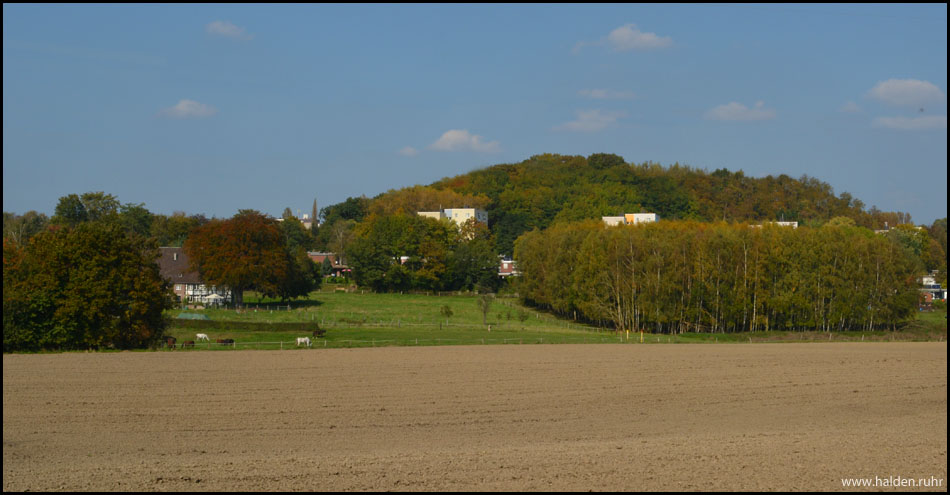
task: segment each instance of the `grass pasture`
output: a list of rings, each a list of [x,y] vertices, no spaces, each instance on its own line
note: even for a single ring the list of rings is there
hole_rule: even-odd
[[[487,316],[487,325],[483,325],[476,295],[421,295],[323,291],[312,293],[308,299],[281,304],[277,301],[258,298],[252,292],[245,295],[246,309],[238,311],[227,309],[188,310],[187,312],[204,314],[214,321],[259,322],[265,329],[253,330],[234,329],[205,331],[213,342],[196,344],[196,349],[294,349],[296,337],[309,336],[308,332],[268,330],[267,323],[313,322],[326,332],[322,338],[311,338],[314,347],[353,347],[570,343],[641,343],[641,335],[634,333],[627,335],[575,322],[558,319],[546,313],[522,306],[514,297],[500,297],[495,299]],[[920,313],[918,320],[899,332],[884,331],[812,332],[777,331],[727,334],[689,333],[674,335],[643,334],[642,343],[657,344],[711,343],[818,342],[945,341],[947,336],[945,312]],[[194,340],[196,331],[175,326],[174,320],[167,333],[181,341]],[[215,339],[235,339],[235,345],[215,344]],[[443,306],[448,306],[453,314],[447,318],[442,315]],[[170,316],[177,316],[182,310],[169,311]]]
[[[246,294],[244,310],[220,309],[189,310],[185,312],[206,314],[212,320],[265,322],[315,322],[326,331],[324,337],[312,340],[316,347],[368,347],[398,345],[421,345],[565,343],[621,342],[619,335],[587,325],[564,321],[520,305],[515,298],[495,298],[487,317],[487,325],[483,325],[476,297],[464,295],[439,296],[369,293],[315,292],[306,300],[282,304]],[[305,336],[302,332],[229,330],[207,332],[213,343],[197,343],[197,349],[243,348],[276,349],[294,347],[295,338]],[[174,321],[167,333],[180,341],[194,340],[195,330],[176,327]],[[214,339],[234,338],[236,346],[215,345]],[[447,318],[442,315],[442,306],[448,306],[453,314]],[[183,310],[174,310],[169,315],[176,316]]]

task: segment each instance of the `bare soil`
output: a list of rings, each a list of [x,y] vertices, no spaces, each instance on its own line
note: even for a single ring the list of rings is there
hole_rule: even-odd
[[[77,353],[3,356],[3,491],[354,491],[381,490],[450,491],[843,490],[841,478],[938,478],[942,484],[928,489],[947,491],[947,343],[888,343],[645,345],[530,345],[265,351]]]

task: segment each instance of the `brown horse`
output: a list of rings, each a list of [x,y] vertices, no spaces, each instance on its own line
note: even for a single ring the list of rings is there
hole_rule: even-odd
[[[191,340],[183,342],[183,343],[181,347],[184,348],[188,347],[193,348],[195,344],[195,342]]]
[[[175,337],[169,337],[166,337],[166,346],[172,349],[175,349],[177,340]]]

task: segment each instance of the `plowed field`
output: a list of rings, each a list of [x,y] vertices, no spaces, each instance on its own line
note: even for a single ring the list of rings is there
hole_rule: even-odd
[[[665,345],[531,345],[262,351],[78,353],[3,356],[3,490],[92,491],[469,490],[842,490],[842,478],[939,479],[942,484],[929,489],[947,491],[947,343],[833,343],[827,344]]]

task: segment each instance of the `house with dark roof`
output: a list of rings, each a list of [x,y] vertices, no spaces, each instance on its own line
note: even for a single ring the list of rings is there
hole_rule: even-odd
[[[325,259],[329,258],[331,263],[332,271],[328,276],[336,276],[340,277],[349,275],[350,271],[349,267],[343,263],[339,256],[335,253],[323,252],[315,252],[311,251],[307,253],[309,258],[316,264],[321,267]]]
[[[197,272],[191,270],[189,264],[189,258],[181,247],[160,247],[161,255],[158,260],[161,275],[172,284],[174,293],[178,296],[180,302],[187,304],[219,304],[231,301],[231,291],[226,287],[206,286]]]

